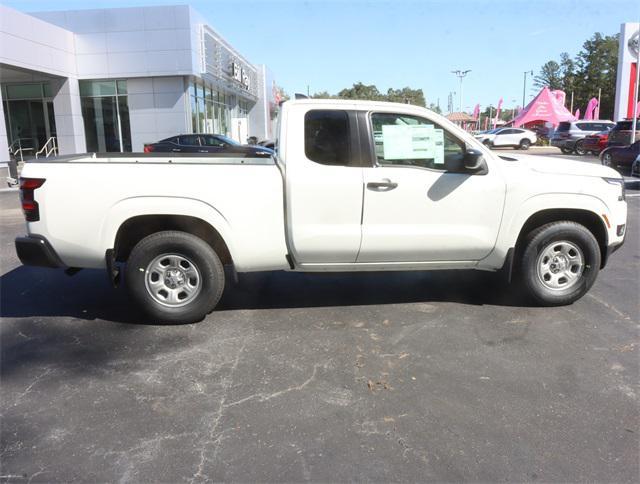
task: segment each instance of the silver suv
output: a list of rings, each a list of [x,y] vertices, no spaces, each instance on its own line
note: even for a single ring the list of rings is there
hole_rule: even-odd
[[[563,153],[568,154],[574,152],[579,155],[585,155],[587,151],[584,146],[584,138],[595,133],[612,129],[616,124],[608,120],[581,120],[583,121],[564,122],[560,122],[550,141],[551,146],[560,148]]]

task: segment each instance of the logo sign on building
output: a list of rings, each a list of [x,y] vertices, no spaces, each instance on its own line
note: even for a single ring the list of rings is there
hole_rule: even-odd
[[[250,90],[250,78],[248,73],[245,69],[241,67],[239,63],[235,62],[232,62],[231,70],[232,74],[232,78],[241,84],[245,89]]]
[[[640,23],[624,23],[621,27],[620,35],[616,86],[614,110],[614,121],[626,118],[632,118],[634,111],[634,94],[640,87],[636,84],[637,74],[637,70],[640,69],[638,58],[640,47]]]

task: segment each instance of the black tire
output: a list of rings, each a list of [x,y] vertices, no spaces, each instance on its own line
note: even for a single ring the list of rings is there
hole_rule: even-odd
[[[201,320],[214,309],[221,297],[225,286],[224,268],[219,258],[210,245],[192,234],[176,231],[163,231],[145,237],[134,247],[127,261],[125,273],[126,284],[132,298],[154,322],[167,323],[193,323]],[[184,258],[187,267],[195,267],[199,278],[194,278],[199,287],[192,300],[185,303],[174,303],[184,305],[176,307],[161,303],[147,288],[150,264],[165,253],[171,257]]]
[[[522,139],[519,144],[519,149],[526,150],[528,150],[531,144],[530,140],[526,138],[524,139]]]
[[[582,156],[586,155],[587,151],[584,147],[584,140],[578,140],[575,145],[575,149],[574,150],[577,155]]]
[[[610,167],[617,170],[618,166],[613,159],[611,153],[604,153],[604,155],[602,155],[602,162],[601,160],[602,165]]]
[[[582,297],[591,288],[595,281],[601,264],[601,255],[598,243],[593,234],[584,226],[574,222],[566,221],[548,223],[534,230],[526,237],[521,259],[519,275],[525,290],[538,304],[545,306],[556,306],[570,304]],[[579,248],[583,260],[582,273],[576,276],[575,282],[568,283],[566,288],[561,287],[552,289],[543,281],[543,277],[539,275],[538,264],[543,262],[547,249],[554,250],[553,243],[568,243]]]
[[[565,147],[561,147],[561,152],[564,154],[571,154],[573,153],[573,149],[570,149]]]
[[[484,140],[483,142],[484,146],[488,147],[486,148],[491,148],[492,146],[492,142],[489,140]]]

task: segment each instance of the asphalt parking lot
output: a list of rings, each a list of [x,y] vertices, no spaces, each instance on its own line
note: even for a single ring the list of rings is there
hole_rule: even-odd
[[[220,308],[199,324],[179,326],[146,326],[122,290],[112,289],[101,271],[83,271],[69,278],[62,271],[19,266],[12,239],[24,230],[16,192],[0,192],[1,435],[0,482],[130,482],[281,481],[584,481],[637,482],[639,478],[640,414],[640,329],[638,295],[640,291],[640,191],[629,190],[629,234],[624,246],[614,255],[589,294],[569,307],[531,308],[507,290],[492,274],[457,272],[307,275],[276,272],[241,276],[239,283],[226,291]]]

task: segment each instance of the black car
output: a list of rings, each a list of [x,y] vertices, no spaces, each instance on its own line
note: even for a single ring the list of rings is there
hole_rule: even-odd
[[[640,141],[637,141],[629,146],[610,146],[603,150],[600,156],[602,164],[610,167],[624,171],[630,170],[634,161],[640,156]]]
[[[214,134],[185,134],[171,137],[160,141],[156,143],[146,145],[143,150],[147,153],[165,152],[182,153],[225,153],[245,155],[271,156],[273,151],[265,147],[259,146],[241,145],[234,140],[222,135]]]

